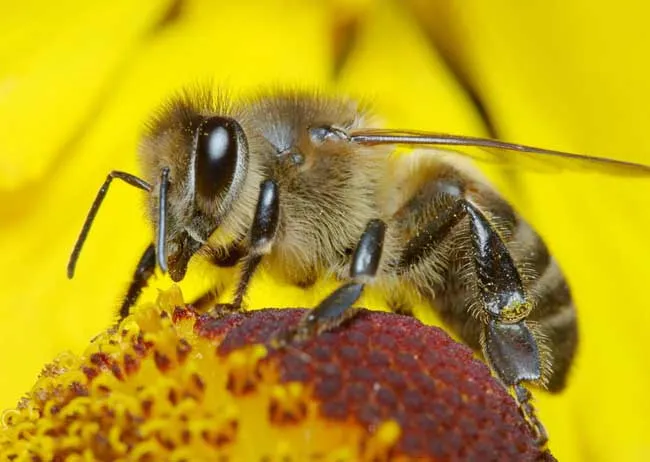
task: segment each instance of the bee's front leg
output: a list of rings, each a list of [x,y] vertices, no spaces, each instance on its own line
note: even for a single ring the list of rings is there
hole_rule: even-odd
[[[350,269],[350,281],[341,286],[305,315],[296,328],[279,339],[280,343],[291,341],[300,341],[336,327],[356,313],[352,306],[360,297],[365,285],[373,280],[377,272],[382,253],[386,226],[382,220],[374,219],[369,221],[360,238],[352,257]]]
[[[131,308],[136,302],[142,291],[153,274],[156,266],[155,244],[151,243],[146,249],[140,259],[135,270],[127,292],[120,307],[118,323],[128,316]]]
[[[249,283],[264,255],[270,253],[275,240],[279,223],[279,189],[275,180],[267,179],[261,183],[259,196],[249,236],[249,246],[247,254],[244,258],[241,275],[232,305],[232,310],[239,310]]]
[[[532,405],[530,392],[523,386],[523,382],[542,380],[542,370],[538,344],[526,320],[532,308],[531,302],[526,295],[520,274],[506,245],[483,212],[469,200],[465,200],[464,204],[469,219],[473,259],[482,319],[484,323],[481,339],[482,352],[494,373],[505,385],[513,390],[520,411],[534,432],[538,445],[543,446],[547,440],[545,428],[536,416]]]

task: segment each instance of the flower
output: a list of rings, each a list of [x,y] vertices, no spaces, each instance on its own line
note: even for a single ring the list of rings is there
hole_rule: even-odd
[[[313,2],[294,0],[231,2],[153,0],[136,4],[123,0],[104,5],[87,2],[20,2],[3,14],[0,83],[0,201],[3,296],[0,344],[1,354],[0,408],[12,408],[43,365],[62,350],[82,351],[90,338],[109,324],[140,253],[152,237],[136,201],[141,193],[115,184],[93,229],[73,281],[65,280],[65,263],[91,200],[108,171],[115,169],[137,172],[135,151],[142,124],[163,99],[182,85],[208,79],[239,92],[267,84],[320,86],[369,97],[390,126],[486,135],[486,127],[459,78],[479,96],[499,137],[529,144],[648,162],[644,134],[648,124],[648,66],[642,57],[650,41],[642,4],[612,9],[608,3],[591,1],[529,4],[499,0],[491,3],[410,1],[413,11],[389,1]],[[557,397],[535,390],[540,416],[549,430],[551,451],[561,460],[645,460],[648,456],[650,367],[640,351],[650,311],[642,289],[647,279],[648,181],[571,173],[553,175],[517,172],[516,182],[489,171],[505,194],[540,231],[565,270],[578,307],[581,345],[568,389]],[[312,306],[334,287],[333,281],[321,281],[310,292],[286,285],[268,273],[255,276],[248,302],[253,306]],[[235,275],[194,261],[182,289],[189,299],[216,283],[229,296]],[[169,281],[159,277],[142,299],[153,300],[157,287],[169,288]],[[427,307],[418,307],[417,315],[430,323],[440,323]],[[386,309],[372,294],[361,301],[364,306]],[[335,56],[347,57],[339,67]]]
[[[466,346],[456,343],[440,329],[427,327],[409,316],[362,311],[339,329],[278,349],[272,340],[305,316],[303,309],[257,310],[246,314],[214,310],[202,315],[183,303],[179,288],[175,287],[160,295],[158,302],[138,307],[119,326],[99,335],[82,356],[64,354],[44,369],[42,376],[18,408],[3,413],[4,432],[0,434],[0,457],[4,460],[219,460],[414,460],[459,459],[556,460],[537,446],[512,397]]]

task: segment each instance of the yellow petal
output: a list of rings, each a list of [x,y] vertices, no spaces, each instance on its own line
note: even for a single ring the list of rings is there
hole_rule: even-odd
[[[4,123],[0,140],[0,189],[15,190],[45,175],[57,159],[66,155],[66,150],[77,141],[81,131],[102,109],[107,97],[119,81],[119,76],[137,55],[137,45],[164,13],[167,6],[165,1],[148,2],[137,8],[132,2],[122,0],[103,5],[94,5],[83,2],[60,2],[30,1],[14,5],[0,20],[0,27],[3,31],[3,40],[0,46],[0,57],[3,63],[0,69],[0,119]]]

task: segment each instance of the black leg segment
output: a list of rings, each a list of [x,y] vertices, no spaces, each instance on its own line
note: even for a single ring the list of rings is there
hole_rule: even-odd
[[[474,256],[474,263],[478,286],[484,309],[491,315],[503,320],[515,320],[508,317],[512,316],[520,319],[529,313],[520,314],[516,312],[519,308],[525,311],[526,299],[521,278],[513,259],[503,240],[484,214],[472,202],[466,201],[465,207],[470,218],[470,233]]]
[[[140,259],[133,275],[131,283],[119,311],[119,322],[121,321],[129,315],[130,309],[136,302],[144,287],[147,285],[148,281],[154,273],[156,262],[155,248],[154,244],[150,244],[144,252]]]
[[[536,444],[541,447],[545,446],[548,441],[548,435],[545,428],[536,415],[535,410],[531,403],[532,395],[529,390],[525,388],[522,384],[518,384],[513,387],[516,402],[517,402],[520,411],[528,423],[534,434]]]
[[[365,284],[351,282],[340,287],[326,298],[315,308],[308,312],[301,322],[299,327],[300,335],[302,337],[314,335],[340,324],[343,320],[348,319],[346,315],[351,313],[350,307],[360,298]]]
[[[279,223],[279,189],[277,183],[271,179],[261,182],[258,201],[250,234],[250,253],[259,254],[268,254],[275,237]]]
[[[306,315],[294,330],[279,342],[304,339],[335,327],[339,325],[344,321],[354,315],[355,311],[350,308],[359,299],[366,284],[372,281],[378,270],[383,248],[386,226],[383,221],[376,219],[369,221],[354,251],[350,267],[350,277],[352,281],[343,285],[337,289]]]
[[[386,226],[384,222],[377,219],[369,221],[356,247],[352,257],[352,261],[350,269],[350,277],[354,280],[361,278],[368,277],[373,278],[377,272],[383,248]]]
[[[262,259],[262,255],[258,254],[257,255],[249,254],[244,260],[240,277],[233,302],[233,310],[239,310],[242,305],[244,295],[252,277]]]
[[[488,361],[505,385],[513,386],[523,381],[532,381],[539,380],[541,376],[541,368],[537,344],[531,332],[523,321],[512,324],[503,323],[490,318],[484,331],[485,335],[484,342],[484,353]]]
[[[248,254],[245,258],[241,275],[236,291],[233,303],[233,310],[240,310],[247,287],[263,256],[270,252],[276,235],[279,224],[279,189],[277,184],[274,180],[268,179],[261,183],[259,196],[253,221],[250,233],[250,246]]]

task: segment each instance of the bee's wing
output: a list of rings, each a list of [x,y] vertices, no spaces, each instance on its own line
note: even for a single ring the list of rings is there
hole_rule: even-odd
[[[369,145],[391,144],[395,145],[437,147],[462,154],[482,162],[495,163],[509,167],[513,167],[539,171],[568,170],[588,170],[612,175],[629,176],[650,176],[650,166],[618,160],[550,150],[505,142],[493,139],[429,132],[383,129],[361,129],[349,132],[349,140],[355,143]]]

